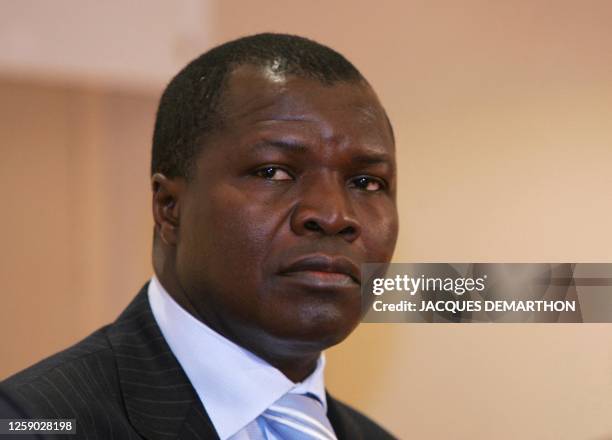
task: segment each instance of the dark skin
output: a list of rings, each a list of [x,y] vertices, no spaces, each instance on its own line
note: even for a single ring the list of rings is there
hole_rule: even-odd
[[[231,74],[222,98],[223,126],[203,141],[192,178],[169,178],[157,172],[152,178],[155,227],[154,268],[159,281],[181,306],[219,333],[273,365],[294,382],[302,381],[313,371],[321,351],[345,339],[361,320],[360,265],[366,262],[388,262],[392,256],[398,232],[394,141],[383,109],[371,87],[364,82],[339,82],[330,86],[311,79],[283,75],[264,68],[247,65],[238,67]]]

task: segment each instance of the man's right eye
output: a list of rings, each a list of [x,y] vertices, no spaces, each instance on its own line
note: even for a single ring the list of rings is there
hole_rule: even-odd
[[[267,166],[259,169],[254,173],[256,176],[264,178],[268,180],[280,181],[289,180],[293,180],[293,178],[288,172],[283,169],[279,167],[273,166]]]

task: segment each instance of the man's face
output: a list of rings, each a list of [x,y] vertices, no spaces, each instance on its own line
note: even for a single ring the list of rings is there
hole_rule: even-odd
[[[176,263],[178,280],[183,290],[203,320],[222,334],[256,352],[293,350],[297,348],[320,350],[341,341],[353,330],[361,318],[360,267],[363,262],[389,262],[394,249],[398,230],[394,144],[383,110],[370,87],[360,83],[337,83],[331,86],[295,76],[279,76],[261,68],[241,66],[232,73],[222,100],[223,127],[204,141],[193,178],[181,199]]]

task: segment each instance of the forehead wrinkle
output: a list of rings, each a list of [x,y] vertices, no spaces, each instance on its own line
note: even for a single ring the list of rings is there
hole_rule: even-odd
[[[250,99],[236,111],[232,109],[228,109],[226,104],[224,107],[224,116],[228,121],[234,119],[240,120],[241,119],[248,118],[248,116],[255,114],[260,113],[272,107],[276,104],[276,99],[271,99],[266,101],[262,101],[259,97],[255,96]]]
[[[242,120],[252,124],[283,122],[293,122],[314,123],[319,122],[319,118],[307,112],[294,110],[291,99],[283,99],[284,95],[279,95],[261,102],[261,98],[255,97],[250,100],[237,111],[233,112],[229,111],[225,111],[225,117],[238,121]]]

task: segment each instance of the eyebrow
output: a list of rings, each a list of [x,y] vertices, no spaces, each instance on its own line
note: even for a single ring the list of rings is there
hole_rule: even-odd
[[[392,162],[390,157],[387,153],[371,152],[373,153],[360,154],[353,157],[352,161],[365,165],[388,164]]]
[[[298,141],[272,140],[265,139],[253,144],[252,148],[256,150],[261,149],[272,147],[282,150],[290,151],[295,152],[306,152],[308,149],[306,145]]]
[[[368,165],[383,165],[392,166],[393,160],[389,154],[377,148],[371,148],[352,157],[351,161],[356,164],[363,166]],[[275,140],[265,139],[255,143],[252,147],[254,150],[258,150],[272,147],[283,151],[299,153],[306,153],[309,149],[307,145],[299,141],[285,140]]]

